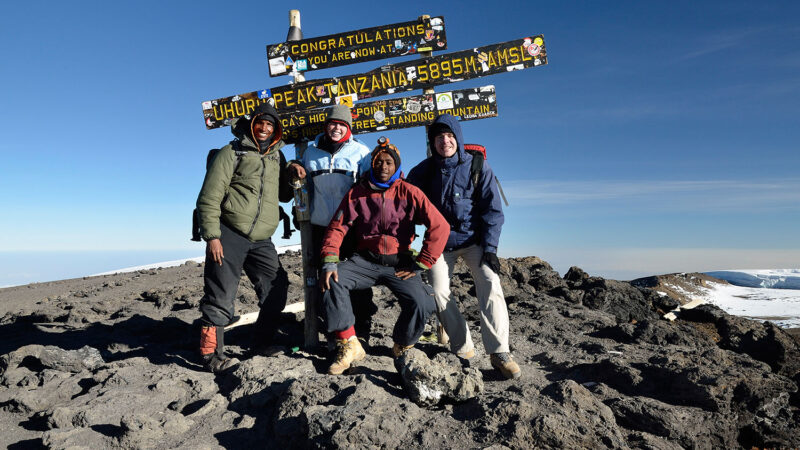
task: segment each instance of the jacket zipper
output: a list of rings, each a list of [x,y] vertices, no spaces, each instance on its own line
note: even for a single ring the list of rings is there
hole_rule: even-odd
[[[258,197],[257,210],[255,217],[248,233],[248,237],[251,235],[258,220],[260,213],[262,203],[262,199],[264,186],[264,177],[265,173],[266,165],[264,157],[261,158],[262,166],[262,172],[260,178],[261,180],[260,184],[260,188]]]
[[[385,242],[384,223],[385,201],[385,191],[380,193],[382,198],[381,213],[381,219],[379,225],[379,232],[381,233],[381,237],[379,243],[379,251],[382,256],[386,254],[385,248],[386,250]]]

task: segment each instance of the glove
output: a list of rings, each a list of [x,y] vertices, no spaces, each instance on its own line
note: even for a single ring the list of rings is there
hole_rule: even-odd
[[[501,267],[498,257],[495,253],[485,252],[482,258],[482,263],[486,265],[496,273],[499,274]]]

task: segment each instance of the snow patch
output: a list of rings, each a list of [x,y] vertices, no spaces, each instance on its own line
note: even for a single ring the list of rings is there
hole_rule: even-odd
[[[119,273],[124,273],[161,268],[175,267],[190,262],[201,263],[205,261],[205,256],[198,256],[200,257],[189,258],[162,262],[139,266],[125,268],[91,275],[89,276],[96,276],[111,275]],[[288,251],[300,251],[301,247],[300,244],[276,247],[277,254],[282,254]]]

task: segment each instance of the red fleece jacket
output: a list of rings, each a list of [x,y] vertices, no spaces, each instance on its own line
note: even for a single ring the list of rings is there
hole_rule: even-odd
[[[415,236],[415,225],[422,225],[426,227],[422,248],[416,261],[429,268],[434,264],[444,250],[450,231],[450,227],[446,220],[420,189],[398,178],[387,190],[373,190],[365,178],[350,189],[343,199],[326,231],[321,252],[323,259],[327,256],[339,256],[339,248],[350,227],[354,227],[358,241],[357,248],[384,255],[390,255],[409,250],[411,244]]]

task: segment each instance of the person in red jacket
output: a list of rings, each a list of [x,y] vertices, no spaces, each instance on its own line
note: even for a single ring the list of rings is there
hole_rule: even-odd
[[[423,333],[425,324],[435,307],[431,292],[418,274],[430,268],[442,253],[450,232],[450,227],[445,219],[420,190],[402,179],[399,151],[385,137],[381,137],[371,155],[371,170],[346,193],[326,231],[322,246],[324,303],[328,332],[335,335],[337,342],[337,356],[327,373],[339,375],[349,368],[351,363],[367,356],[353,330],[354,319],[349,294],[350,290],[370,288],[378,283],[387,286],[398,299],[401,311],[393,331],[393,353],[396,358],[413,346]],[[339,262],[339,250],[344,237],[351,228],[358,241],[356,255],[343,262]],[[421,251],[415,256],[410,246],[415,237],[415,228],[418,224],[426,227]]]

